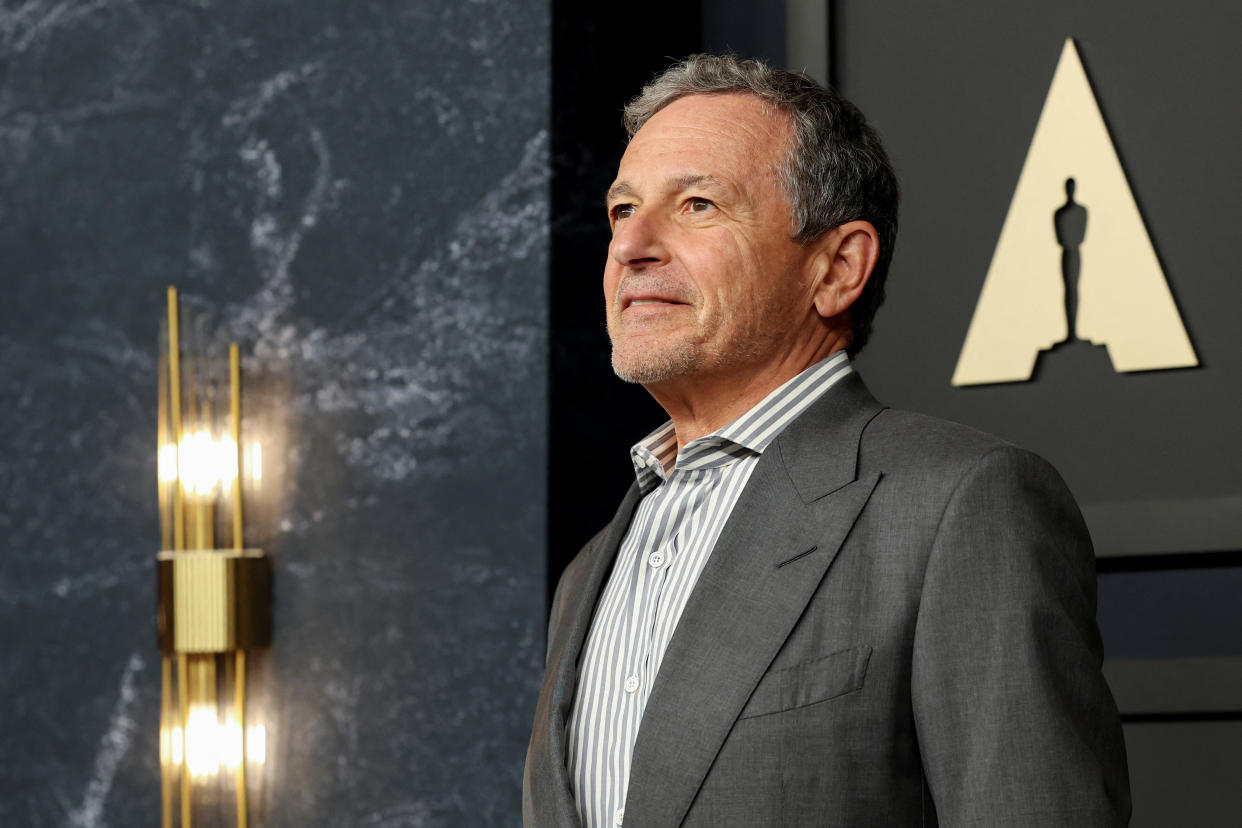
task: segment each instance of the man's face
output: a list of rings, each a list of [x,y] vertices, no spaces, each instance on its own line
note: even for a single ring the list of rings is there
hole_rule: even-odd
[[[778,169],[785,157],[789,131],[787,116],[767,111],[756,97],[741,94],[689,96],[675,101],[652,117],[632,139],[620,163],[617,178],[607,197],[613,236],[604,275],[608,331],[612,341],[614,370],[621,378],[651,387],[689,377],[700,379],[778,367],[813,317],[805,270],[808,252],[793,240],[792,212],[778,179]]]

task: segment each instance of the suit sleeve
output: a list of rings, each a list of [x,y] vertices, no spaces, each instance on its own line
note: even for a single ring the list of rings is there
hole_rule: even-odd
[[[927,783],[941,826],[1115,826],[1128,824],[1130,806],[1125,754],[1118,712],[1101,673],[1101,642],[1095,620],[1096,599],[1095,562],[1087,530],[1069,492],[1052,467],[1031,453],[1003,446],[984,455],[962,477],[946,505],[927,564],[914,641],[912,676],[913,709]]]

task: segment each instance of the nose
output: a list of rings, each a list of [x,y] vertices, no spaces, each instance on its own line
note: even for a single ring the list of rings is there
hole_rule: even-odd
[[[666,243],[666,230],[657,215],[643,212],[640,208],[627,218],[618,221],[615,226],[614,234],[609,246],[609,254],[615,262],[627,268],[638,269],[665,264],[668,260],[669,255]]]

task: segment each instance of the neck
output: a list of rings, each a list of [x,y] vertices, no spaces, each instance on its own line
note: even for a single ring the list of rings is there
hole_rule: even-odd
[[[732,366],[727,370],[711,374],[695,374],[676,377],[664,382],[644,386],[671,418],[675,428],[678,454],[690,442],[718,430],[746,413],[773,391],[812,365],[845,348],[848,343],[845,338],[834,338],[808,355],[790,354],[780,361],[756,366]]]

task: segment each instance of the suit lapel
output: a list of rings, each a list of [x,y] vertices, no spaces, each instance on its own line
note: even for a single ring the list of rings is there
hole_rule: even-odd
[[[598,599],[615,560],[617,552],[628,528],[640,497],[637,483],[631,485],[614,518],[601,533],[584,558],[583,565],[570,575],[560,588],[562,605],[559,609],[563,620],[556,624],[549,645],[548,671],[557,688],[565,688],[569,691],[563,701],[562,720],[568,715],[576,685],[577,662],[593,617]]]
[[[577,686],[577,663],[601,592],[639,499],[638,485],[632,484],[612,521],[584,550],[567,571],[558,589],[559,605],[550,626],[547,666],[535,716],[525,770],[524,812],[526,825],[554,825],[560,828],[576,828],[581,824],[574,802],[566,765],[566,727]],[[545,819],[548,814],[556,814],[554,823]]]
[[[856,480],[858,443],[864,426],[882,409],[853,375],[809,409],[763,454],[702,572],[671,639],[646,708],[634,750],[626,802],[627,824],[672,826],[681,823],[736,718],[802,614],[879,479],[879,474]]]

